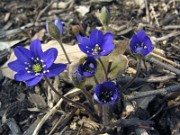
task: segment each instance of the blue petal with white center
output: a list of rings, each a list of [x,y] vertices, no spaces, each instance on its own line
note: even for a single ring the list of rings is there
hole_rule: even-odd
[[[24,48],[19,46],[14,49],[14,52],[17,58],[18,59],[9,63],[8,62],[8,67],[17,72],[14,77],[16,81],[23,81],[29,86],[33,86],[37,84],[43,77],[43,76],[52,77],[53,77],[59,74],[65,70],[66,66],[65,64],[55,64],[54,62],[57,56],[57,51],[55,48],[51,48],[44,52],[42,51],[41,44],[40,40],[36,39],[37,40],[33,40],[30,45],[30,50]]]
[[[106,82],[97,85],[94,90],[94,94],[93,96],[96,101],[100,104],[114,104],[117,100],[119,96],[118,89],[114,83],[110,81],[106,81]]]
[[[110,32],[105,33],[107,34],[102,34],[104,33],[100,30],[95,29],[91,32],[90,37],[91,38],[83,37],[82,36],[78,34],[77,36],[76,34],[76,37],[79,43],[78,45],[82,52],[86,53],[88,56],[92,56],[96,58],[103,56],[105,56],[112,52],[113,51],[115,47],[113,43],[112,44],[114,37],[113,39],[113,34]]]
[[[146,34],[144,31],[145,30],[143,30],[139,31],[137,34],[133,35],[133,36],[130,43],[130,49],[135,53],[141,54],[141,55],[145,56],[151,52],[153,51],[154,47],[152,44],[151,40],[150,39]]]

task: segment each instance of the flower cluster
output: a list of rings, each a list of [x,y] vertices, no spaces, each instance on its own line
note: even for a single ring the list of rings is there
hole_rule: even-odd
[[[145,56],[151,52],[154,48],[150,39],[146,34],[144,31],[145,30],[142,30],[140,31],[132,37],[132,39],[130,43],[130,47],[131,49],[134,53],[138,53],[144,56]]]
[[[59,74],[65,70],[66,66],[65,64],[55,64],[54,62],[58,54],[57,49],[53,48],[46,50],[48,51],[43,52],[41,47],[41,43],[40,40],[36,39],[37,40],[33,40],[30,45],[30,50],[27,49],[20,46],[17,46],[14,50],[14,52],[17,58],[18,59],[8,64],[9,68],[10,68],[16,72],[14,79],[18,81],[23,81],[25,82],[27,86],[32,86],[37,84],[43,77],[44,76],[49,77],[53,77]]]

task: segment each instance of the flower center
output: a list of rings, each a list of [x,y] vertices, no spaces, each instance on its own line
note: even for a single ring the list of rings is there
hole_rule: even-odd
[[[96,44],[93,50],[93,54],[97,55],[98,54],[102,51],[102,50],[98,44]]]
[[[99,92],[101,93],[98,95],[99,100],[105,103],[107,103],[113,100],[114,96],[114,94],[112,90],[103,89]]]
[[[95,67],[96,66],[92,63],[88,63],[84,65],[84,71],[92,73],[94,73]]]
[[[42,72],[43,68],[42,68],[41,64],[37,63],[32,66],[32,70],[36,73],[38,73]]]

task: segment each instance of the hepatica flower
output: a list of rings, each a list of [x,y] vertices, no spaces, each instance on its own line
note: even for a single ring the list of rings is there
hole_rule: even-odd
[[[50,33],[50,35],[54,36],[52,37],[56,36],[54,37],[58,36],[57,37],[60,35],[61,36],[63,34],[64,30],[62,22],[58,19],[55,19],[53,23],[50,22],[46,23],[46,31]]]
[[[96,29],[92,31],[90,35],[90,38],[84,37],[83,37],[80,35],[79,34],[76,36],[79,43],[79,45],[78,43],[80,49],[89,56],[92,56],[96,58],[101,56],[105,56],[112,52],[114,49],[115,48],[112,42],[113,42],[113,34],[111,32],[107,32],[104,36],[101,30],[98,30]]]
[[[144,31],[145,30],[140,30],[138,33],[133,36],[131,42],[130,41],[130,46],[131,50],[135,53],[138,53],[144,56],[145,56],[149,53],[154,49],[154,46],[153,46],[151,41],[149,37],[148,37]]]
[[[96,73],[97,63],[94,57],[88,56],[83,62],[83,63],[78,66],[78,72],[83,76],[90,77],[94,75]]]
[[[118,89],[113,82],[107,81],[105,82],[97,85],[94,90],[94,98],[98,103],[103,104],[114,104],[118,98],[119,94],[118,93]]]
[[[37,84],[43,77],[44,76],[49,77],[53,77],[63,72],[66,67],[66,65],[64,64],[55,64],[54,62],[56,58],[58,53],[56,49],[54,48],[48,49],[47,51],[43,52],[41,47],[41,43],[40,40],[36,39],[37,40],[32,41],[30,45],[30,50],[27,49],[20,46],[17,46],[14,50],[14,52],[17,58],[18,59],[14,61],[9,63],[8,66],[10,68],[16,72],[17,72],[14,77],[16,81],[23,81],[25,82],[27,86],[32,86]]]

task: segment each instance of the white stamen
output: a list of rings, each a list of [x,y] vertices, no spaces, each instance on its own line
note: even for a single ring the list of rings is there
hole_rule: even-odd
[[[45,61],[41,59],[40,61],[43,62]]]
[[[146,49],[148,48],[144,45],[144,47],[142,48]]]
[[[37,58],[36,58],[38,62],[39,60],[38,56]]]
[[[26,67],[25,70],[28,70],[30,68]]]
[[[45,63],[42,67],[44,67],[42,68],[46,67]]]
[[[34,57],[31,57],[32,60],[34,60]]]
[[[31,73],[31,71],[27,71],[27,73]]]
[[[37,76],[41,74],[39,73],[34,74]]]
[[[87,45],[86,48],[89,48]]]
[[[89,53],[89,51],[86,52]]]
[[[51,72],[48,70],[46,70],[46,72]]]

